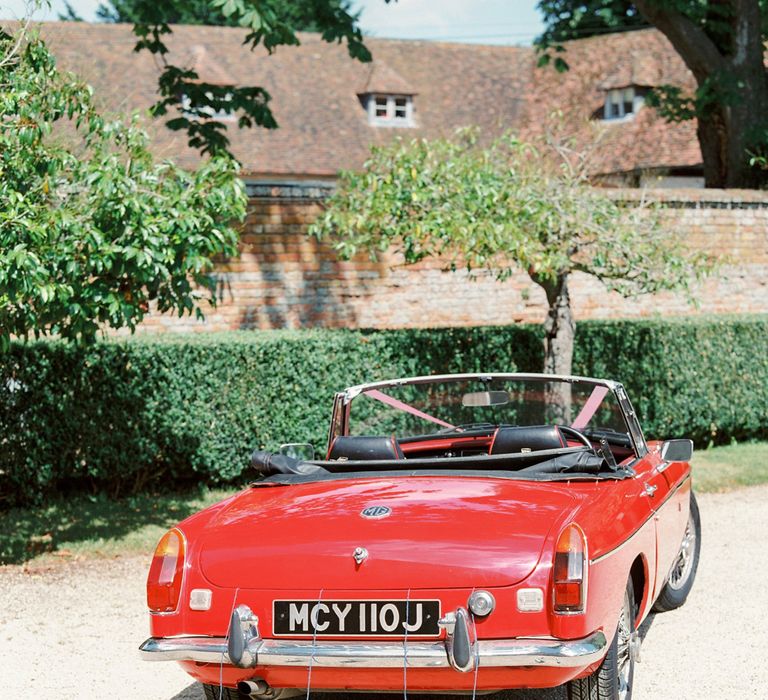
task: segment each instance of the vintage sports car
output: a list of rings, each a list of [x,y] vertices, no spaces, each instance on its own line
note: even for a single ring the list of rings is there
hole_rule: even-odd
[[[691,441],[647,442],[622,384],[606,380],[526,374],[466,374],[412,378],[354,386],[335,395],[327,451],[321,458],[295,456],[306,446],[284,446],[279,453],[255,452],[251,460],[259,476],[244,491],[183,521],[159,541],[146,584],[152,636],[140,646],[146,660],[177,660],[189,674],[203,683],[205,698],[279,698],[321,689],[475,694],[498,689],[567,686],[569,698],[629,699],[640,644],[637,628],[651,610],[666,611],[684,604],[696,574],[700,544],[699,515],[691,485]]]

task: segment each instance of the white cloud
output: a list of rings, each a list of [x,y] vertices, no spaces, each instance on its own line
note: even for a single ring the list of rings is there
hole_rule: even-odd
[[[403,38],[420,38],[484,42],[491,43],[527,43],[542,30],[542,23],[536,8],[536,0],[400,0],[386,4],[383,0],[356,0],[354,7],[362,11],[361,24],[364,30],[375,36]]]

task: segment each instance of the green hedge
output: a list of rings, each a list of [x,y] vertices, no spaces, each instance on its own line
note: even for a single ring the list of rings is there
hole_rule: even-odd
[[[658,321],[585,322],[578,325],[573,372],[616,379],[624,383],[648,438],[689,437],[700,447],[711,443],[720,444],[736,440],[768,437],[768,315],[750,317],[712,317]]]
[[[89,490],[116,493],[196,482],[219,483],[247,479],[249,453],[256,447],[271,448],[288,441],[312,441],[317,447],[325,444],[332,395],[336,390],[361,381],[437,372],[474,371],[537,371],[542,364],[540,327],[521,326],[360,332],[355,331],[247,332],[109,341],[83,349],[57,342],[17,343],[0,361],[0,503],[33,502],[54,491]],[[768,402],[768,317],[668,321],[586,322],[578,324],[574,373],[617,378],[626,384],[649,436],[691,436],[699,443],[767,435]]]

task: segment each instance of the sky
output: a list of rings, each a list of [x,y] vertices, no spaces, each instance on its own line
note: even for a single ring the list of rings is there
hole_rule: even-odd
[[[366,33],[378,37],[426,39],[501,44],[528,44],[542,31],[542,24],[536,6],[537,0],[400,0],[388,4],[381,0],[353,0],[353,7],[361,11],[361,26]],[[26,0],[0,0],[0,18],[17,18],[25,14]],[[91,21],[95,19],[95,11],[102,0],[71,0],[71,4],[79,16]],[[50,9],[39,9],[33,16],[38,19],[57,19],[64,6],[63,0],[52,0]]]

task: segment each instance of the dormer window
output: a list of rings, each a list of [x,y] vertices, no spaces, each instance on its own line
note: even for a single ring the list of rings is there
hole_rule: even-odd
[[[644,103],[647,90],[642,88],[632,86],[623,88],[607,90],[605,100],[603,114],[603,119],[607,121],[630,119],[637,113]]]
[[[374,126],[399,127],[413,127],[413,103],[412,96],[407,95],[372,94],[368,96],[367,108],[369,123]]]
[[[180,109],[185,116],[193,118],[201,117],[213,119],[220,121],[233,121],[237,118],[234,110],[228,110],[224,107],[217,109],[210,105],[193,108],[191,98],[186,94],[182,94],[180,104]],[[220,103],[229,104],[232,100],[233,95],[229,92],[219,97]],[[208,100],[215,101],[215,96],[210,92],[206,92],[205,95]]]

